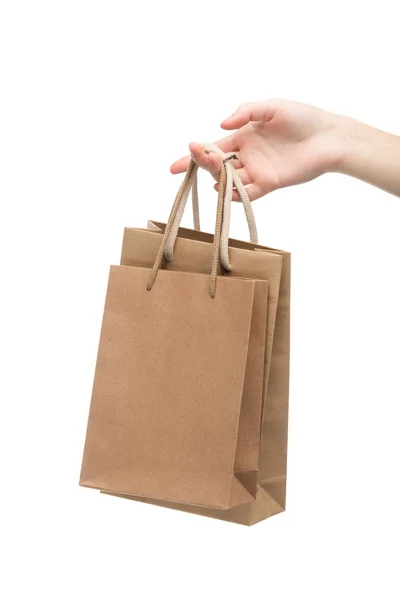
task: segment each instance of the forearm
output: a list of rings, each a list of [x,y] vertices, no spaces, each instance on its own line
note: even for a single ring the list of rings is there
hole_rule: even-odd
[[[341,122],[338,126],[340,132],[339,137],[340,151],[335,171],[352,176],[400,197],[400,137],[384,132],[354,120],[341,117]]]

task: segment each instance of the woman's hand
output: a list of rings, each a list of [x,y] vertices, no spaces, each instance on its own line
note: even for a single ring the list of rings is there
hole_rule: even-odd
[[[230,117],[222,122],[221,127],[226,130],[237,130],[232,134],[215,143],[225,152],[238,152],[240,159],[233,162],[252,201],[274,190],[312,180],[322,174],[336,169],[341,155],[340,147],[341,123],[344,118],[311,106],[299,103],[281,100],[268,101],[244,104]],[[191,143],[189,147],[192,157],[199,166],[208,170],[217,180],[220,168],[220,158],[213,153],[207,154],[199,143]],[[184,157],[171,165],[171,172],[175,174],[185,171],[190,157]],[[235,190],[233,200],[240,200]]]

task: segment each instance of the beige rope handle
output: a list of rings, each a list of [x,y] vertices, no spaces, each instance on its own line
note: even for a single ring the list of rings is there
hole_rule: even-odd
[[[161,244],[156,257],[155,262],[151,271],[147,285],[147,291],[151,290],[155,281],[158,272],[162,265],[166,247],[172,227],[174,224],[179,209],[186,194],[186,201],[189,192],[193,184],[193,181],[197,172],[197,165],[191,160],[186,174],[174,202]],[[218,197],[216,222],[213,246],[213,253],[210,280],[210,294],[211,298],[215,298],[216,292],[217,279],[220,263],[220,254],[221,236],[225,194],[226,188],[226,168],[221,168]]]
[[[235,185],[243,204],[250,233],[250,242],[254,244],[258,244],[258,238],[256,225],[251,203],[246,190],[237,172],[233,166],[229,161],[233,158],[238,156],[236,152],[225,153],[217,146],[213,144],[202,144],[206,152],[214,152],[221,158],[222,162],[225,167],[227,180],[224,199],[223,218],[221,237],[220,259],[222,265],[226,271],[231,271],[231,267],[229,261],[229,244],[230,212],[233,190],[233,185]],[[192,189],[192,199],[194,223],[194,229],[200,230],[199,207],[197,185],[197,174],[198,168],[196,164],[194,176],[189,187],[189,180],[183,193],[180,207],[178,209],[175,220],[168,237],[164,254],[166,262],[170,262],[172,259],[174,247],[185,208],[190,191]]]
[[[194,230],[199,231],[201,230],[200,223],[199,203],[198,194],[198,182],[197,171],[196,171],[193,183],[191,193],[192,191],[192,204],[193,222]]]

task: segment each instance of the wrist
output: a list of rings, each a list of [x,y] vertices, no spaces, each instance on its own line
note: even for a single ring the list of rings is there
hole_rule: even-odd
[[[335,168],[336,172],[352,176],[357,176],[358,165],[364,154],[367,153],[373,137],[374,129],[363,123],[347,117],[339,117],[338,123],[337,134],[338,145],[337,158]]]
[[[336,122],[335,133],[335,144],[334,159],[331,163],[331,171],[351,176],[394,194],[400,196],[399,164],[400,160],[400,137],[393,135],[357,121],[346,117],[339,117]]]
[[[351,118],[338,115],[331,115],[332,119],[327,134],[327,145],[329,148],[329,158],[327,172],[331,172],[352,175],[355,167],[355,163],[361,154],[363,146],[368,145],[369,127]]]

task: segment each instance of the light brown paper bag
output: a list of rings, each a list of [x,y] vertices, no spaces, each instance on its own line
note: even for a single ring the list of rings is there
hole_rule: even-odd
[[[174,226],[176,214],[181,206],[184,189],[177,196],[165,234],[156,252],[153,270],[136,265],[111,267],[81,474],[80,484],[110,492],[218,508],[230,508],[251,501],[257,493],[257,472],[262,401],[268,282],[236,278],[219,278],[216,294],[217,274],[220,256],[225,180],[219,194],[216,230],[210,261],[211,279],[200,274],[158,270],[163,261],[169,230]]]
[[[249,278],[253,288],[253,304],[245,310],[249,327],[247,359],[241,391],[241,404],[236,405],[237,438],[223,436],[223,447],[232,457],[232,447],[235,447],[233,467],[228,478],[225,471],[218,484],[213,478],[203,490],[193,495],[183,479],[183,486],[174,487],[161,471],[157,473],[157,481],[166,483],[163,495],[155,495],[156,480],[140,482],[140,492],[132,486],[127,490],[127,478],[135,479],[137,451],[132,453],[132,442],[128,435],[127,446],[122,454],[131,458],[128,469],[119,480],[115,480],[115,463],[108,478],[103,476],[92,481],[85,479],[85,458],[82,484],[101,488],[107,493],[249,525],[282,511],[285,505],[287,417],[289,350],[289,299],[290,255],[255,245],[230,240],[230,260],[233,270],[223,281],[242,281],[236,277]],[[175,246],[173,260],[167,271],[200,273],[209,273],[213,253],[212,236],[181,228]],[[154,231],[125,229],[121,264],[127,267],[150,267],[159,253],[164,226],[158,223],[149,225]],[[96,411],[90,411],[87,445],[98,447],[98,433],[104,434],[104,423],[91,433],[91,421],[99,420]],[[107,331],[106,305],[103,330]],[[217,448],[207,443],[207,447],[213,453]],[[103,462],[111,450],[105,448]],[[205,466],[202,457],[196,456],[201,465]],[[266,297],[268,293],[268,317],[266,311]],[[100,410],[107,410],[107,400]],[[202,435],[211,425],[208,421]],[[262,423],[260,444],[260,424],[262,415]],[[96,385],[93,394],[96,399]],[[85,456],[91,453],[85,449]],[[115,347],[110,355],[115,355]],[[104,391],[104,381],[100,387]],[[133,414],[138,413],[135,406]],[[122,397],[119,389],[117,396]]]
[[[259,410],[250,421],[250,431],[246,432],[247,423],[243,422],[244,433],[255,434],[255,440],[243,435],[243,444],[252,444],[255,457],[243,452],[237,441],[255,290],[257,284],[262,311],[265,315],[267,292],[264,282],[236,279],[220,278],[215,299],[209,297],[207,276],[169,271],[161,271],[150,294],[146,289],[150,270],[138,267],[111,267],[81,478],[82,485],[113,491],[206,506],[225,508],[251,500],[252,496],[239,482],[241,472],[246,470],[248,460],[252,466],[257,465]],[[253,339],[253,353],[262,351],[263,339],[257,344]]]
[[[250,525],[283,511],[285,507],[286,489],[287,437],[289,380],[290,300],[290,254],[237,240],[229,240],[232,271],[228,276],[252,277],[258,280],[269,280],[269,286],[266,369],[264,383],[264,405],[257,479],[258,489],[256,499],[242,506],[223,511],[193,507],[169,503],[157,503],[159,505],[243,524]],[[214,238],[211,234],[180,228],[175,247],[174,258],[168,268],[172,269],[207,273],[212,249],[211,243]],[[157,252],[165,225],[157,222],[149,222],[150,230],[125,229],[121,260],[124,265],[138,264],[143,266],[151,264]],[[140,499],[145,502],[156,503],[149,499]]]
[[[235,267],[229,275],[258,277],[259,279],[268,278],[270,282],[267,339],[266,371],[264,381],[264,412],[259,469],[259,484],[268,491],[284,510],[286,502],[286,474],[289,385],[290,347],[290,276],[291,258],[290,253],[238,240],[230,239],[232,263]],[[213,240],[212,234],[181,228],[178,236],[190,240],[194,240],[211,244]],[[130,244],[128,240],[131,230],[127,229],[125,233],[121,261],[128,260]],[[238,254],[237,250],[255,251],[263,253],[262,261],[264,265],[250,258],[248,252]],[[165,225],[155,221],[149,221],[148,229],[162,234],[165,230]],[[193,268],[199,268],[199,257],[191,259]],[[179,242],[174,265],[179,269]],[[186,257],[190,253],[186,246],[182,250]],[[187,257],[184,267],[189,268]],[[281,257],[272,259],[271,254]],[[192,250],[197,254],[201,250]]]

